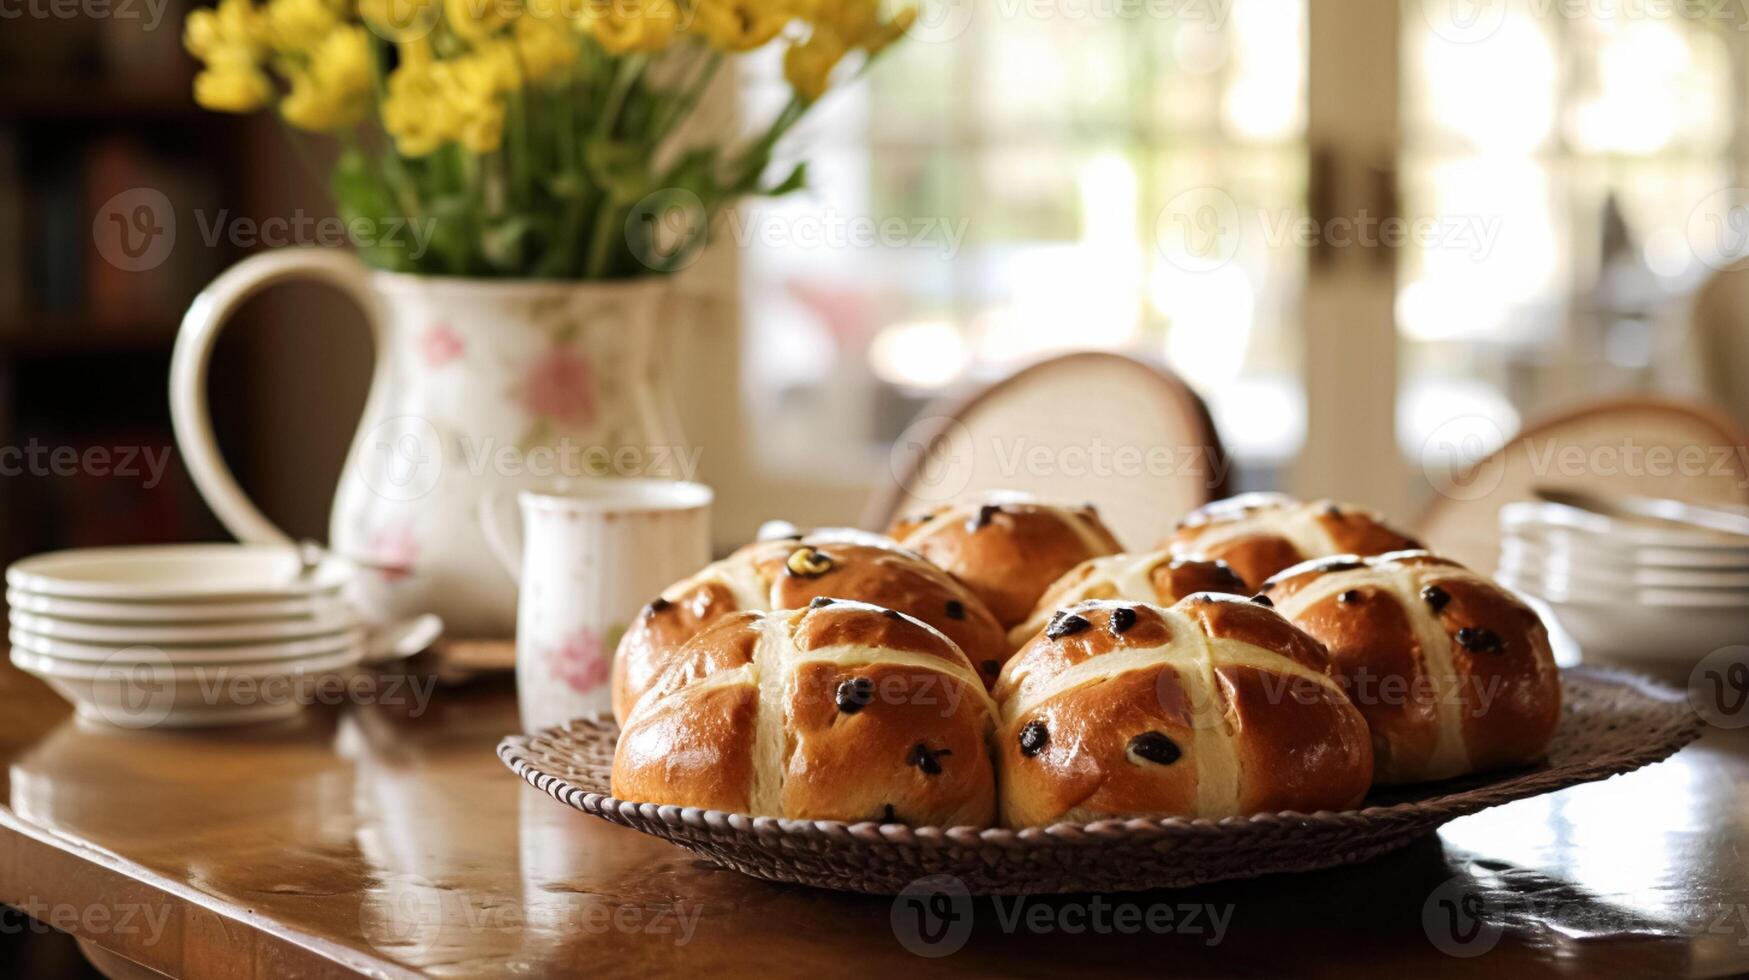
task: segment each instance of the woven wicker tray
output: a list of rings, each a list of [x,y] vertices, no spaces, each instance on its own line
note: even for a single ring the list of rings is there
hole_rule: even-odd
[[[617,800],[608,791],[617,727],[606,717],[579,719],[562,728],[502,740],[497,752],[514,773],[561,802],[611,822],[668,840],[752,876],[832,889],[893,895],[925,875],[954,874],[975,894],[1118,891],[1185,886],[1276,872],[1305,871],[1362,861],[1403,846],[1455,818],[1496,805],[1623,773],[1666,758],[1699,735],[1703,724],[1678,693],[1633,675],[1582,668],[1564,671],[1564,712],[1546,763],[1536,768],[1417,787],[1375,790],[1361,810],[1307,813],[1279,812],[1211,821],[1178,818],[1114,820],[1019,830],[791,820]]]

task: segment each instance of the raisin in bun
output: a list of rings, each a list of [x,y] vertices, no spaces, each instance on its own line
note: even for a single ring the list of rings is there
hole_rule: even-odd
[[[1343,557],[1311,561],[1287,570],[1266,584],[1264,592],[1284,615],[1328,647],[1335,672],[1370,725],[1379,782],[1393,783],[1435,780],[1533,761],[1543,756],[1560,715],[1560,686],[1545,627],[1532,609],[1497,585],[1455,563],[1419,550],[1367,558]]]
[[[1002,628],[976,596],[946,573],[880,535],[855,530],[836,529],[752,543],[669,588],[637,614],[620,641],[613,665],[612,694],[615,718],[622,721],[684,643],[710,623],[732,611],[800,608],[819,596],[867,601],[914,616],[939,629],[963,649],[991,685],[1009,651]]]
[[[805,609],[769,613],[739,612],[722,618],[688,642],[627,720],[616,749],[611,778],[613,795],[621,799],[799,819],[902,822],[924,825],[988,825],[993,818],[996,786],[986,741],[994,722],[994,705],[968,659],[948,637],[921,621],[869,604],[821,598]]]
[[[1198,591],[1248,595],[1251,590],[1225,562],[1176,557],[1168,550],[1142,554],[1120,554],[1091,559],[1076,566],[1048,588],[1028,618],[1008,632],[1010,646],[1017,649],[1044,629],[1055,610],[1090,599],[1125,599],[1168,606]]]
[[[1167,607],[1129,601],[1088,601],[1066,608],[1009,662],[995,691],[1000,713],[995,741],[1003,821],[1011,827],[1141,816],[1222,817],[1277,810],[1312,811],[1353,807],[1365,796],[1372,776],[1372,753],[1364,720],[1330,676],[1322,646],[1267,607],[1235,596],[1201,593]]]
[[[896,541],[956,576],[984,601],[1005,629],[1026,619],[1041,595],[1055,580],[1084,560],[1123,550],[1109,530],[1101,523],[1092,505],[1062,506],[1011,493],[989,495],[899,518],[888,531]]]
[[[1164,544],[1177,554],[1224,560],[1254,589],[1279,571],[1309,559],[1342,554],[1370,555],[1420,547],[1419,543],[1388,526],[1377,512],[1326,500],[1307,503],[1277,493],[1248,493],[1208,504],[1187,514]]]

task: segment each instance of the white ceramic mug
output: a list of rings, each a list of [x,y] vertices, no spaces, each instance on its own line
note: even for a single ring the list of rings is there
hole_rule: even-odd
[[[480,500],[480,523],[487,543],[519,585],[516,674],[523,729],[531,732],[610,708],[611,657],[632,617],[662,589],[702,567],[710,558],[709,508],[714,494],[703,484],[663,480],[608,478],[574,481],[551,493],[525,492],[518,495],[522,519],[521,535],[511,530],[504,494],[489,494]]]

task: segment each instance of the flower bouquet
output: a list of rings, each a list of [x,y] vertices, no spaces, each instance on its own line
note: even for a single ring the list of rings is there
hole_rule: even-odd
[[[361,258],[380,269],[432,275],[587,280],[622,279],[671,271],[721,210],[743,196],[784,194],[803,185],[804,168],[769,175],[774,146],[834,82],[863,70],[912,23],[914,9],[885,18],[874,0],[355,0],[219,0],[217,7],[191,12],[185,27],[185,45],[204,65],[194,81],[195,99],[206,108],[239,114],[269,108],[294,129],[334,136],[341,146],[330,177],[341,218],[384,225],[417,222],[431,233],[422,248],[389,239],[360,245]],[[781,44],[790,97],[779,112],[750,136],[699,140],[684,127],[726,59]],[[676,206],[686,213],[678,226],[670,219]]]

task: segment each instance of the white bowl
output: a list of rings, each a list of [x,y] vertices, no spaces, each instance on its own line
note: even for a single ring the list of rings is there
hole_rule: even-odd
[[[360,627],[359,619],[349,612],[329,613],[288,620],[186,625],[181,624],[123,625],[72,621],[29,613],[15,608],[10,613],[11,626],[43,637],[104,645],[134,645],[235,646],[320,637]]]
[[[1672,589],[1638,586],[1631,583],[1600,583],[1554,571],[1544,571],[1524,566],[1503,564],[1496,568],[1494,577],[1509,588],[1527,591],[1549,600],[1661,609],[1708,609],[1749,610],[1749,594],[1727,590]]]
[[[356,648],[324,657],[281,663],[173,666],[162,660],[121,665],[85,664],[42,656],[14,645],[10,659],[20,669],[42,679],[74,705],[81,718],[123,728],[200,727],[272,720],[296,714],[307,703],[300,695],[314,681],[355,664],[360,652]]]
[[[1515,541],[1537,546],[1550,552],[1572,555],[1588,562],[1640,568],[1656,568],[1684,571],[1749,573],[1749,556],[1741,556],[1731,550],[1642,546],[1612,542],[1591,535],[1566,529],[1526,525],[1502,532],[1502,541]]]
[[[1691,665],[1722,647],[1749,642],[1749,607],[1672,608],[1652,608],[1623,603],[1578,602],[1541,597],[1546,610],[1578,647],[1582,661],[1637,664]]]
[[[1502,541],[1499,567],[1524,569],[1536,574],[1560,574],[1601,585],[1695,590],[1702,592],[1738,592],[1749,598],[1749,573],[1732,570],[1701,570],[1633,565],[1548,549],[1533,542],[1509,539]]]
[[[10,588],[45,596],[142,602],[178,602],[245,599],[255,600],[290,599],[337,591],[351,579],[351,564],[329,556],[304,575],[298,554],[294,548],[228,544],[190,544],[178,545],[82,549],[47,553],[20,560],[7,569],[6,582]]]
[[[290,620],[314,616],[335,615],[350,610],[349,604],[336,592],[324,592],[296,598],[232,601],[136,602],[64,598],[8,588],[4,596],[11,609],[64,620],[114,624],[196,624]]]
[[[1677,555],[1693,554],[1712,558],[1727,557],[1734,561],[1749,564],[1749,537],[1701,529],[1688,530],[1680,526],[1622,521],[1564,505],[1531,501],[1507,503],[1499,512],[1499,526],[1504,534],[1511,534],[1522,529],[1550,530],[1557,529],[1588,538],[1598,547],[1620,552],[1645,548],[1670,551]]]
[[[362,657],[365,631],[359,628],[343,629],[319,636],[269,643],[204,646],[176,646],[141,643],[109,644],[83,643],[40,635],[14,626],[8,634],[11,644],[37,655],[90,664],[124,664],[139,660],[154,662],[161,658],[169,664],[196,666],[253,663],[273,663],[335,655],[342,651],[357,650]]]

